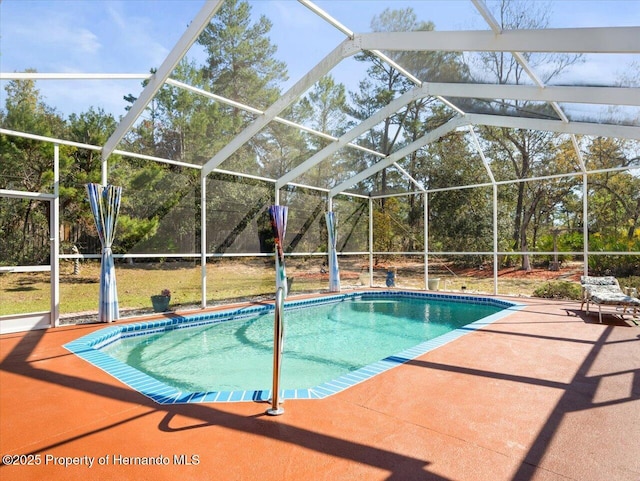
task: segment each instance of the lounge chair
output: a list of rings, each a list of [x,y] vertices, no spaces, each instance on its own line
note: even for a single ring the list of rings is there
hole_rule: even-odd
[[[622,315],[626,313],[627,309],[632,308],[634,317],[640,308],[640,299],[627,295],[622,291],[616,278],[612,276],[605,276],[601,277],[591,276],[581,276],[582,296],[581,311],[586,302],[586,313],[589,314],[589,303],[591,302],[598,305],[599,311],[599,322],[602,323],[602,318],[601,305],[615,306],[622,309]]]

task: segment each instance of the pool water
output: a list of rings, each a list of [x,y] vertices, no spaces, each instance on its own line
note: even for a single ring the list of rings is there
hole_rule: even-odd
[[[363,295],[359,297],[341,298],[334,302],[307,306],[284,311],[285,332],[281,382],[282,389],[302,389],[320,385],[375,362],[503,310],[504,306],[426,298],[404,298]],[[272,379],[273,345],[273,310],[253,317],[185,328],[164,330],[148,335],[122,338],[101,348],[102,352],[178,390],[196,392],[262,390],[270,390]]]

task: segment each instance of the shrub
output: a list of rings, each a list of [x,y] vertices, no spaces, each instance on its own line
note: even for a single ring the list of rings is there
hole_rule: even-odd
[[[544,283],[534,290],[533,295],[535,297],[555,299],[559,299],[580,300],[582,296],[581,286],[575,282],[565,281],[550,281]]]
[[[640,276],[631,276],[629,277],[622,277],[618,278],[619,283],[622,288],[627,287],[629,287],[636,288],[639,293],[640,293]]]
[[[593,275],[612,275],[618,277],[623,277],[636,276],[640,275],[640,256],[624,254],[618,255],[613,254],[599,255],[595,254],[599,251],[622,252],[620,253],[640,251],[640,238],[629,239],[625,236],[610,236],[606,237],[596,234],[590,238],[589,245],[592,253],[589,257],[589,272]]]

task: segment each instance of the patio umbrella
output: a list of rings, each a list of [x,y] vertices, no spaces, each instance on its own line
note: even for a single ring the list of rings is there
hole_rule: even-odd
[[[95,221],[97,230],[102,246],[98,318],[99,322],[110,322],[119,318],[119,311],[114,263],[111,248],[115,234],[115,230],[120,203],[122,187],[110,185],[104,186],[92,183],[86,185],[91,208]]]
[[[286,231],[287,215],[288,207],[277,205],[269,206],[269,211],[276,249],[276,289],[283,287],[285,297],[288,295],[288,289],[286,275],[284,253],[283,245]]]
[[[325,214],[328,233],[328,247],[329,277],[329,288],[330,292],[340,292],[340,279],[337,253],[336,249],[337,245],[336,224],[337,220],[334,212],[330,211]]]

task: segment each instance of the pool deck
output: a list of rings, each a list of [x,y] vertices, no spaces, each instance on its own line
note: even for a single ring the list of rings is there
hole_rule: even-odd
[[[0,336],[0,455],[31,455],[37,466],[0,466],[1,480],[176,480],[390,480],[527,481],[531,480],[640,481],[640,326],[607,314],[599,325],[597,313],[586,317],[576,302],[515,299],[527,307],[415,359],[335,395],[321,400],[286,400],[284,416],[265,416],[266,404],[255,402],[212,404],[158,405],[63,348],[64,344],[106,325],[82,325]],[[129,465],[125,462],[166,462],[160,466]],[[65,467],[59,464],[65,458],[83,464]]]

